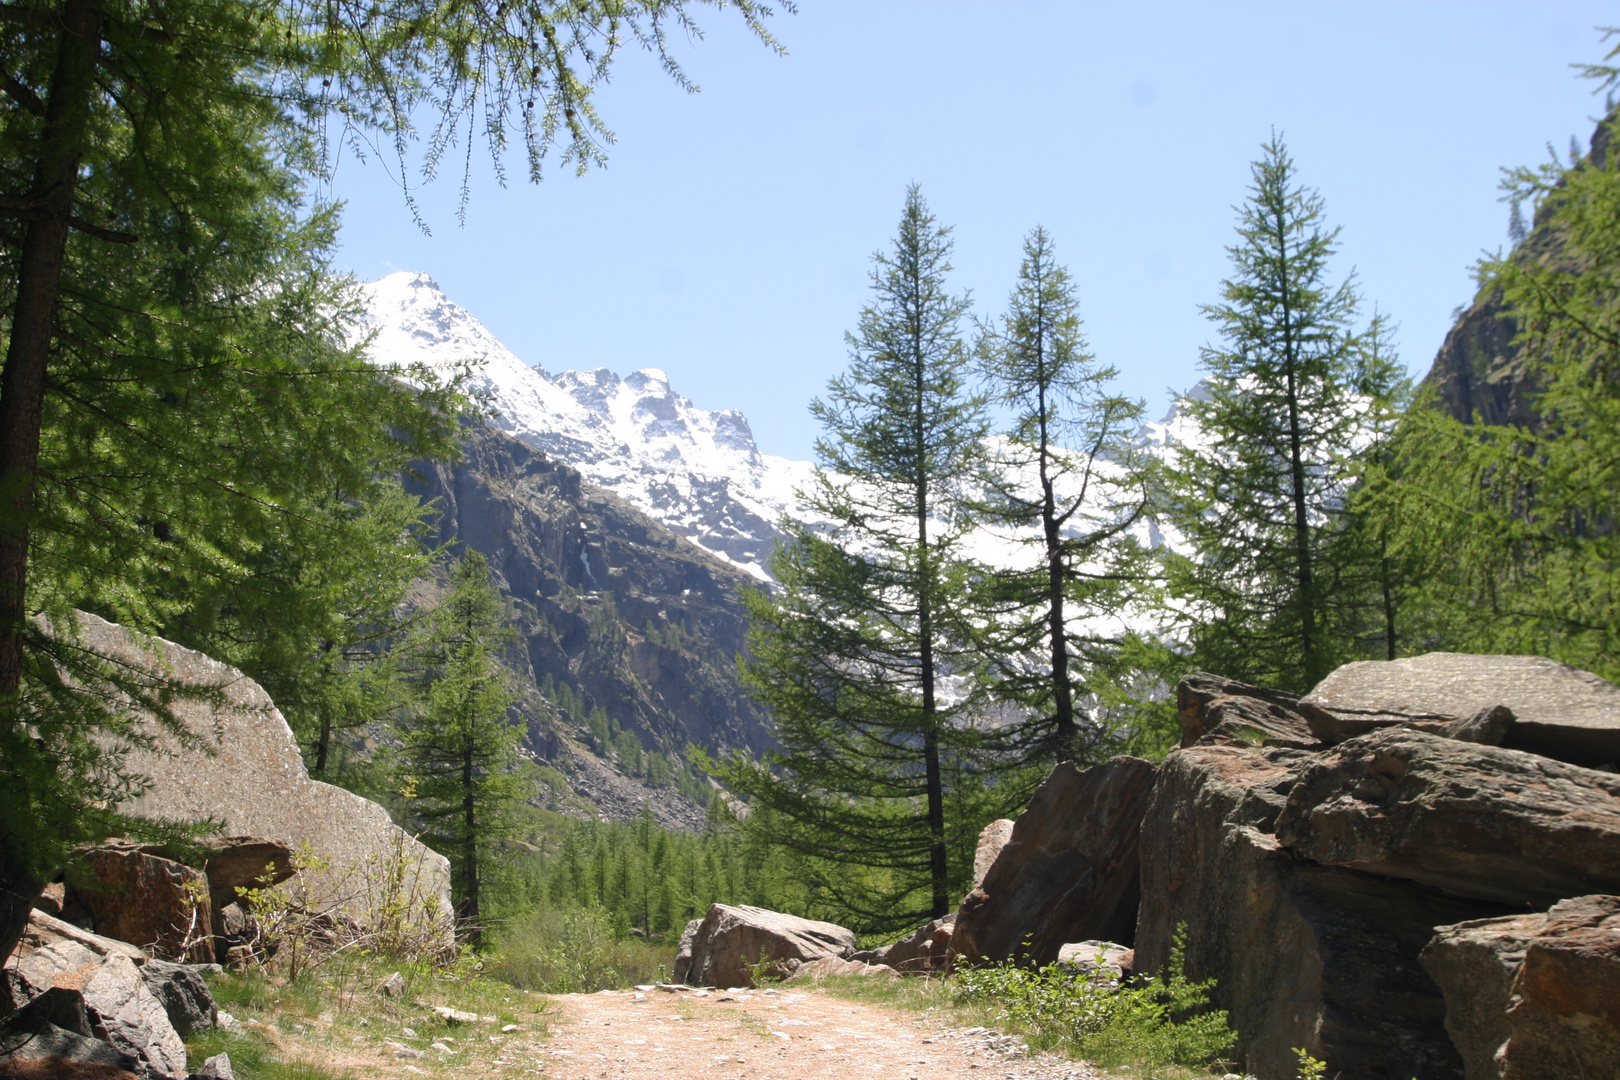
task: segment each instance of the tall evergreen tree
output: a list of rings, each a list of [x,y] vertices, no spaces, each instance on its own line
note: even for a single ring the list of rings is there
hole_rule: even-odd
[[[974,474],[986,428],[982,400],[967,391],[968,357],[959,330],[969,300],[947,291],[951,240],[912,185],[891,251],[873,255],[872,299],[848,340],[851,366],[811,408],[826,432],[816,443],[820,467],[813,488],[801,494],[826,528],[791,526],[772,563],[781,591],[754,593],[747,601],[754,624],[744,678],[773,712],[780,749],[758,765],[738,758],[715,770],[732,790],[754,802],[744,827],[837,868],[823,883],[864,923],[889,927],[949,911],[968,869],[950,854],[955,834],[981,825],[948,819],[948,788],[961,781],[974,735],[962,718],[963,698],[945,684],[974,667],[960,628],[960,545],[967,523],[953,515],[956,482]]]
[[[1251,168],[1250,198],[1239,208],[1238,243],[1229,248],[1234,274],[1223,282],[1223,300],[1203,309],[1221,335],[1221,343],[1204,347],[1202,392],[1178,400],[1193,434],[1177,448],[1167,472],[1166,518],[1182,535],[1190,553],[1168,557],[1168,575],[1197,664],[1232,676],[1293,689],[1310,687],[1336,664],[1323,578],[1326,545],[1349,481],[1348,462],[1364,429],[1364,415],[1357,395],[1362,353],[1353,325],[1359,302],[1351,278],[1334,285],[1327,277],[1339,230],[1325,227],[1322,198],[1297,181],[1295,166],[1280,138],[1273,136]]]
[[[502,646],[515,635],[483,556],[471,551],[452,569],[449,596],[424,624],[421,637],[413,649],[421,666],[421,701],[400,726],[410,800],[406,812],[424,827],[428,843],[449,854],[457,913],[475,946],[481,941],[482,894],[501,857],[500,842],[517,834],[514,808],[537,790],[534,778],[520,767],[518,751],[525,730],[508,715],[514,698],[497,658]]]
[[[1056,262],[1049,234],[1037,227],[1025,240],[1019,278],[1000,324],[985,327],[976,345],[981,371],[1010,420],[987,474],[986,523],[1008,527],[1028,558],[1020,566],[987,575],[987,646],[996,693],[1033,717],[1028,724],[1003,729],[1014,753],[1037,761],[1086,760],[1103,752],[1109,733],[1100,715],[1086,711],[1118,697],[1123,628],[1104,623],[1144,588],[1150,576],[1146,551],[1128,531],[1146,511],[1150,461],[1132,439],[1141,423],[1142,404],[1107,391],[1118,371],[1097,363],[1084,340],[1074,285],[1068,271]]]

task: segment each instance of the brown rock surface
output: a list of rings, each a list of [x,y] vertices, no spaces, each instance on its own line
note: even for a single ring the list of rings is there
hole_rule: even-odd
[[[118,809],[140,815],[179,821],[222,819],[226,831],[239,835],[274,838],[296,848],[305,844],[332,864],[328,870],[307,873],[312,896],[351,897],[360,887],[356,875],[367,867],[403,856],[427,896],[438,896],[448,912],[449,862],[394,826],[385,808],[352,792],[310,779],[288,724],[263,689],[237,670],[194,651],[157,639],[139,639],[121,626],[81,612],[80,623],[84,645],[136,667],[165,670],[177,684],[217,689],[224,702],[217,708],[205,700],[177,700],[176,716],[207,745],[207,750],[182,746],[154,723],[147,726],[157,742],[154,750],[132,750],[124,764],[154,781],[146,793]]]
[[[1431,1080],[1462,1077],[1462,1064],[1444,1029],[1444,998],[1417,960],[1437,923],[1501,912],[1500,907],[1450,898],[1416,885],[1303,862],[1268,833],[1281,810],[1297,767],[1310,757],[1295,750],[1200,746],[1173,752],[1162,765],[1153,798],[1141,825],[1142,905],[1134,958],[1135,972],[1152,974],[1167,964],[1178,925],[1187,927],[1186,971],[1194,979],[1216,978],[1215,1004],[1228,1010],[1239,1039],[1235,1053],[1247,1071],[1268,1080],[1294,1077],[1297,1047],[1304,1047],[1344,1080]]]
[[[124,842],[110,842],[85,853],[74,874],[74,891],[93,914],[97,929],[102,935],[137,945],[157,957],[203,963],[213,961],[211,914],[207,882],[202,872],[169,859],[146,853],[137,845]]]
[[[1302,702],[1325,710],[1341,721],[1334,732],[1318,731],[1333,742],[1382,727],[1409,722],[1434,727],[1466,719],[1500,704],[1510,709],[1517,720],[1507,732],[1504,745],[1585,766],[1620,764],[1620,688],[1593,674],[1541,657],[1433,653],[1392,661],[1366,661],[1347,664],[1330,674]]]
[[[1134,940],[1139,893],[1138,827],[1153,790],[1155,768],[1151,763],[1132,757],[1119,757],[1081,772],[1071,763],[1059,764],[1037,790],[981,885],[965,898],[957,915],[951,947],[960,963],[999,962],[1015,955],[1036,967],[1052,962],[1065,942],[1104,938],[1129,944]]]
[[[853,932],[833,924],[809,920],[752,906],[712,904],[702,923],[693,933],[691,959],[685,973],[687,983],[725,988],[753,986],[753,967],[771,961],[769,970],[779,975],[789,974],[803,964],[827,957],[848,958],[856,949],[857,940]]]
[[[1315,749],[1320,744],[1309,723],[1321,711],[1302,704],[1299,695],[1244,683],[1205,672],[1192,672],[1177,684],[1177,704],[1183,732],[1181,746],[1233,743]]]
[[[1598,895],[1562,900],[1545,912],[1438,927],[1436,937],[1423,954],[1423,963],[1441,985],[1447,1000],[1447,1027],[1465,1060],[1468,1080],[1562,1080],[1573,1077],[1620,1076],[1620,896]]]
[[[1577,767],[1525,752],[1456,741],[1412,730],[1389,729],[1353,739],[1319,756],[1300,770],[1276,824],[1276,837],[1297,854],[1320,863],[1416,881],[1459,895],[1510,904],[1542,906],[1566,897],[1599,892],[1620,892],[1620,776]]]
[[[887,965],[903,973],[911,974],[946,970],[949,965],[951,952],[950,945],[954,931],[955,914],[923,924],[910,935],[891,945],[867,954],[857,954],[854,958]]]

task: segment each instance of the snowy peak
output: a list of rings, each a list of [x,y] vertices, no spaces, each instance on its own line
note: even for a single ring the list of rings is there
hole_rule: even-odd
[[[480,362],[469,386],[497,411],[497,424],[524,442],[577,469],[592,482],[622,496],[709,551],[761,577],[777,533],[775,522],[794,505],[793,488],[808,481],[813,466],[759,453],[745,416],[735,410],[705,411],[674,391],[664,370],[648,366],[623,377],[604,367],[553,373],[521,361],[469,312],[457,305],[424,273],[397,273],[361,287],[373,332],[372,360],[383,366],[420,364],[445,373],[464,361]]]

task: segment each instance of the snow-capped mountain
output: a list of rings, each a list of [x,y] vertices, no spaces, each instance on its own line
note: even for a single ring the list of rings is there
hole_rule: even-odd
[[[403,366],[419,362],[442,372],[467,359],[483,361],[470,388],[483,394],[498,413],[495,423],[522,441],[579,470],[587,480],[622,497],[707,550],[762,579],[781,516],[795,509],[794,488],[808,484],[813,465],[760,453],[744,416],[736,410],[705,411],[674,392],[664,371],[647,367],[622,378],[606,368],[552,373],[521,361],[469,312],[452,302],[426,274],[401,272],[362,287],[373,331],[372,358],[381,365]]]

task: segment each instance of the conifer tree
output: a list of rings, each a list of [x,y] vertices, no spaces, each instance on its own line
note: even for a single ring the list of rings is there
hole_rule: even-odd
[[[957,481],[974,475],[986,429],[982,399],[968,392],[968,358],[959,329],[969,301],[947,290],[951,242],[914,185],[909,189],[893,248],[873,256],[872,299],[848,339],[850,367],[811,408],[825,430],[816,447],[821,469],[804,498],[826,527],[791,526],[772,563],[780,592],[756,592],[746,599],[754,624],[744,678],[773,713],[780,748],[757,765],[739,757],[714,770],[733,791],[753,802],[743,827],[833,868],[818,880],[868,925],[891,927],[948,912],[966,879],[958,834],[983,824],[948,819],[948,788],[966,782],[973,740],[959,693],[945,694],[947,680],[972,673],[959,603],[965,521],[954,513]]]
[[[995,692],[1032,716],[1030,723],[1004,728],[1008,750],[1034,761],[1087,760],[1102,752],[1108,733],[1100,715],[1087,715],[1085,701],[1098,705],[1118,696],[1123,630],[1101,624],[1144,588],[1150,575],[1145,551],[1128,532],[1145,511],[1150,480],[1147,458],[1131,439],[1141,422],[1142,404],[1107,391],[1116,369],[1098,364],[1085,343],[1074,285],[1066,269],[1056,262],[1050,236],[1039,227],[1026,236],[1018,281],[999,325],[984,326],[977,345],[980,369],[1010,421],[986,474],[987,495],[981,508],[987,524],[1008,527],[1027,556],[1014,568],[987,575],[985,635]]]
[[[1360,303],[1351,278],[1332,284],[1327,266],[1336,249],[1338,230],[1325,227],[1322,197],[1300,184],[1283,140],[1274,135],[1251,168],[1250,197],[1239,209],[1238,242],[1229,249],[1234,275],[1223,282],[1221,301],[1203,308],[1222,340],[1202,349],[1203,391],[1177,401],[1193,432],[1177,449],[1167,471],[1165,517],[1184,538],[1189,553],[1167,557],[1168,578],[1196,664],[1235,677],[1291,689],[1309,688],[1337,662],[1324,583],[1326,548],[1348,485],[1349,462],[1365,425],[1358,390],[1362,352],[1353,324]]]
[[[429,843],[450,856],[457,914],[475,945],[481,941],[482,894],[500,859],[500,842],[516,834],[515,807],[536,791],[534,777],[520,767],[518,749],[525,730],[508,715],[514,698],[496,657],[514,633],[483,556],[471,551],[452,570],[450,596],[425,624],[415,650],[420,662],[421,703],[399,725],[410,801],[407,812],[423,826]]]

